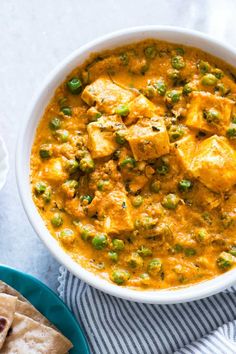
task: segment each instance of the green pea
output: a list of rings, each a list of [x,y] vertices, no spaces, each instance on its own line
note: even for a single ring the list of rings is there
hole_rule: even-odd
[[[145,74],[149,69],[149,65],[150,64],[146,63],[141,67],[140,72],[142,75],[146,75]]]
[[[161,185],[160,181],[156,179],[157,180],[152,181],[151,185],[150,186],[151,191],[155,193],[158,193],[160,190]]]
[[[156,87],[155,89],[154,85],[148,84],[146,88],[143,93],[146,97],[150,99],[151,98],[155,97],[157,92]]]
[[[137,250],[138,254],[142,257],[145,257],[152,256],[152,250],[149,248],[145,246],[141,246],[138,250],[138,252]]]
[[[185,53],[184,49],[180,47],[175,49],[177,55],[179,55],[183,56]]]
[[[77,78],[75,77],[71,79],[67,82],[67,86],[70,92],[70,93],[74,94],[78,94],[81,93],[82,89],[82,84],[80,80]]]
[[[230,250],[229,251],[230,254],[236,257],[236,246],[232,246]]]
[[[116,114],[121,115],[119,116],[125,117],[129,114],[129,110],[128,106],[124,105],[119,105],[116,109]]]
[[[177,70],[184,68],[185,66],[185,62],[182,56],[178,55],[179,56],[172,57],[171,61],[172,67],[175,69],[179,69]]]
[[[157,91],[160,96],[164,96],[166,92],[166,85],[164,81],[160,80],[158,80],[154,85],[154,86],[157,90]]]
[[[216,109],[212,108],[208,110],[204,110],[203,113],[203,117],[207,122],[209,124],[214,124],[218,123],[221,117],[219,112]]]
[[[181,80],[181,76],[180,71],[175,69],[170,69],[172,70],[168,70],[168,77],[172,80],[174,85],[176,86]]]
[[[135,227],[138,229],[150,230],[151,229],[156,225],[157,221],[158,220],[151,218],[153,217],[146,216],[145,216],[141,217],[142,218],[136,220],[135,223]]]
[[[79,185],[78,181],[74,180],[70,180],[66,181],[64,184],[63,182],[63,186],[64,186],[70,189],[75,190],[79,187]]]
[[[89,116],[89,121],[91,122],[95,122],[103,115],[99,112],[97,112],[93,113],[93,114]]]
[[[224,75],[223,71],[222,70],[218,68],[214,68],[212,71],[212,74],[215,75],[216,78],[218,79],[222,79]]]
[[[100,180],[99,182],[98,180],[97,187],[99,191],[103,191],[104,190],[106,186],[108,186],[110,182],[107,180]]]
[[[169,171],[170,170],[169,165],[168,165],[164,163],[163,163],[157,167],[156,170],[159,175],[166,175]]]
[[[229,214],[231,213],[225,212],[223,213],[222,213],[221,217],[221,221],[225,229],[230,227],[230,225],[231,227],[233,223],[233,219],[231,215]]]
[[[138,253],[134,252],[128,257],[127,262],[129,267],[133,269],[142,268],[144,263],[142,258]]]
[[[180,181],[178,185],[179,190],[183,192],[185,192],[189,191],[192,187],[193,183],[192,185],[192,182],[189,180],[184,179]]]
[[[89,173],[93,171],[95,167],[95,166],[94,162],[90,154],[87,154],[80,160],[79,165],[80,170],[86,173]]]
[[[186,248],[184,251],[185,255],[188,257],[190,257],[196,255],[196,250],[192,248]]]
[[[69,159],[71,160],[67,160],[66,164],[66,168],[69,173],[72,174],[78,171],[79,169],[79,165],[78,161],[74,159]]]
[[[155,46],[150,46],[146,47],[144,51],[145,55],[148,59],[153,59],[155,58],[157,54],[157,50]]]
[[[197,241],[202,242],[200,243],[204,243],[209,239],[209,235],[206,229],[205,228],[201,228],[200,230],[199,228],[197,235],[196,234]]]
[[[232,123],[228,129],[227,128],[226,134],[229,139],[235,139],[236,137],[236,124]]]
[[[52,155],[52,145],[50,144],[45,144],[41,145],[39,152],[40,157],[43,159],[47,159],[51,157]]]
[[[45,191],[42,195],[42,197],[45,203],[49,203],[51,200],[51,188],[49,187],[47,187]]]
[[[37,194],[39,195],[44,193],[46,189],[47,185],[43,182],[37,182],[35,185],[35,190],[36,194]]]
[[[161,95],[159,96],[164,96],[166,92],[166,85],[164,81],[162,80],[158,80],[153,83],[148,83],[146,91],[146,93],[145,93],[148,98],[152,98],[158,95],[157,94]]]
[[[181,94],[180,91],[174,90],[170,91],[169,90],[166,94],[167,98],[171,100],[172,103],[176,103],[179,102],[180,98],[181,98]]]
[[[61,121],[60,118],[56,117],[54,117],[54,119],[53,117],[49,123],[49,128],[52,130],[56,130],[60,129],[61,125]]]
[[[215,90],[219,92],[221,95],[221,96],[225,96],[230,93],[231,89],[230,91],[230,88],[224,87],[226,86],[222,83],[218,83],[216,86]]]
[[[74,234],[73,230],[67,228],[63,230],[62,229],[61,234],[63,236],[69,236],[73,234]]]
[[[68,116],[72,116],[72,109],[69,107],[63,107],[62,109],[61,107],[61,111],[64,115]]]
[[[112,247],[114,251],[118,251],[118,252],[123,250],[125,246],[124,241],[120,239],[113,239],[112,242]]]
[[[79,186],[79,182],[75,180],[69,180],[66,182],[64,183],[66,184],[72,188],[73,188],[77,189]]]
[[[112,156],[112,159],[115,161],[119,160],[121,152],[121,150],[116,150]]]
[[[60,108],[66,107],[68,104],[68,99],[65,97],[60,98],[58,101],[58,105],[59,103]]]
[[[175,244],[171,249],[171,251],[170,249],[171,253],[176,254],[174,253],[179,253],[183,251],[183,247],[179,244]]]
[[[125,132],[123,131],[116,131],[115,134],[115,139],[118,144],[123,145],[126,141],[125,136]]]
[[[75,236],[74,231],[68,228],[66,228],[62,230],[59,235],[59,238],[63,243],[70,244],[75,240]]]
[[[146,286],[149,285],[150,277],[147,273],[144,273],[140,274],[140,281],[142,286]]]
[[[130,275],[128,271],[124,270],[120,270],[122,269],[113,271],[111,278],[113,282],[114,282],[118,285],[121,285],[127,282],[130,277]]]
[[[202,217],[208,224],[212,224],[212,217],[209,212],[203,212]]]
[[[117,253],[113,251],[109,251],[108,254],[109,259],[114,262],[117,262],[118,260],[118,254]]]
[[[217,80],[216,76],[210,73],[207,74],[206,74],[202,77],[201,81],[202,85],[207,86],[212,86],[216,85],[217,81]]]
[[[136,196],[132,199],[132,205],[137,208],[143,204],[143,197],[140,195]]]
[[[162,268],[162,261],[160,259],[156,258],[152,260],[148,263],[148,265],[147,270],[148,274],[152,276],[156,276],[161,272]]]
[[[90,239],[94,236],[94,230],[88,225],[80,225],[79,232],[80,230],[80,235],[82,239],[82,240],[86,241]]]
[[[126,157],[120,164],[120,165],[122,168],[125,167],[134,168],[136,166],[136,162],[134,158],[130,157]]]
[[[129,61],[129,57],[127,53],[121,53],[120,55],[120,59],[123,65],[126,66],[128,65]]]
[[[216,261],[219,268],[223,270],[229,269],[235,263],[236,259],[232,254],[226,252],[222,252],[217,259],[217,261]]]
[[[67,130],[63,130],[59,129],[60,130],[56,130],[56,132],[54,134],[56,138],[59,142],[64,143],[68,141],[69,137],[69,132]]]
[[[98,112],[96,114],[96,119],[99,119],[102,115],[102,113]]]
[[[102,233],[99,233],[95,235],[92,241],[92,243],[93,247],[97,250],[102,250],[107,247],[108,243],[107,237],[106,234]]]
[[[89,195],[84,195],[80,197],[80,200],[84,203],[82,204],[86,204],[86,205],[91,203],[93,199],[93,197]]]
[[[198,67],[199,69],[202,74],[206,74],[206,73],[210,72],[211,68],[210,64],[208,62],[201,60],[200,61],[198,65]]]
[[[182,126],[180,125],[172,125],[169,130],[168,132],[170,140],[170,142],[173,142],[181,138],[184,134],[184,130]]]
[[[176,209],[180,200],[178,196],[175,194],[171,193],[167,195],[163,198],[162,203],[162,204],[165,208],[173,210]]]
[[[183,95],[187,96],[188,95],[192,92],[192,88],[189,83],[188,83],[184,85],[183,90]]]
[[[61,214],[59,213],[55,213],[52,218],[51,221],[51,222],[54,227],[58,227],[62,225],[63,224],[63,220]]]

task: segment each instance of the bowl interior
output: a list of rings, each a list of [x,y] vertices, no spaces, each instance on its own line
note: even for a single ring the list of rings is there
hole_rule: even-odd
[[[72,273],[93,286],[112,295],[135,301],[150,303],[175,303],[194,300],[211,295],[233,284],[236,280],[236,270],[232,270],[216,278],[184,288],[180,288],[172,290],[147,291],[137,290],[117,286],[87,271],[69,257],[50,234],[46,228],[33,202],[31,195],[31,189],[29,177],[31,148],[38,123],[55,90],[59,85],[74,68],[82,63],[93,53],[150,38],[158,39],[199,48],[224,60],[232,66],[236,60],[236,53],[234,49],[219,42],[203,34],[197,32],[178,28],[168,27],[148,26],[150,27],[128,29],[115,33],[94,41],[82,47],[73,53],[67,58],[51,73],[43,84],[40,91],[35,97],[29,110],[25,124],[20,133],[18,142],[16,160],[17,181],[24,208],[35,230],[42,240],[59,262],[65,265]]]

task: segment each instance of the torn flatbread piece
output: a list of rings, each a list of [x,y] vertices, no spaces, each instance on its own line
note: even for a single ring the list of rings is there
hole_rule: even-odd
[[[9,330],[12,324],[14,317],[16,307],[17,297],[12,297],[14,296],[4,294],[0,294],[0,349],[1,349],[3,345]]]
[[[49,320],[45,317],[31,304],[27,302],[22,302],[24,301],[17,300],[16,308],[16,312],[18,312],[18,313],[26,316],[40,323],[53,328],[55,329],[55,326],[52,325]]]
[[[26,316],[16,313],[12,325],[11,330],[8,336],[0,353],[3,354],[24,354],[28,353],[33,354],[49,354],[65,354],[72,348],[72,344],[68,339],[58,332],[51,328],[37,322]]]

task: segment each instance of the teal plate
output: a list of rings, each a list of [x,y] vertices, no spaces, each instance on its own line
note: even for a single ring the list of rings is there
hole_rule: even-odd
[[[6,266],[0,265],[0,279],[14,288],[18,291],[31,303],[61,331],[73,343],[74,347],[70,352],[70,354],[90,354],[89,348],[85,337],[79,325],[72,314],[69,310],[56,294],[41,282],[32,276]]]

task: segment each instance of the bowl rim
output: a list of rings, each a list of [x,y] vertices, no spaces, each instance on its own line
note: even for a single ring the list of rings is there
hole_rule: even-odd
[[[236,58],[236,50],[231,46],[200,32],[180,27],[151,25],[153,26],[147,26],[135,27],[123,29],[98,38],[82,46],[73,52],[57,65],[45,79],[36,93],[27,112],[26,117],[19,133],[16,149],[16,157],[15,162],[17,185],[21,200],[25,211],[32,226],[39,237],[50,251],[54,257],[78,278],[101,291],[120,298],[137,302],[157,304],[168,304],[192,301],[212,295],[232,285],[236,280],[236,268],[214,278],[199,283],[184,287],[174,288],[159,290],[139,290],[116,285],[87,270],[74,261],[62,248],[47,229],[33,202],[31,194],[29,170],[30,154],[35,131],[41,116],[36,114],[40,109],[42,114],[54,93],[55,89],[64,80],[58,76],[66,77],[76,66],[80,64],[79,61],[83,62],[92,53],[104,50],[109,44],[113,48],[118,47],[123,44],[134,43],[149,38],[159,38],[174,43],[174,42],[191,46],[191,42],[201,42],[201,48],[205,46],[210,49],[201,49],[221,58],[223,56],[214,54],[215,51],[227,54],[229,60],[222,59],[232,65]],[[27,145],[27,140],[31,140],[31,144]],[[45,104],[40,103],[44,99],[46,100]],[[169,36],[171,39],[163,39]]]

